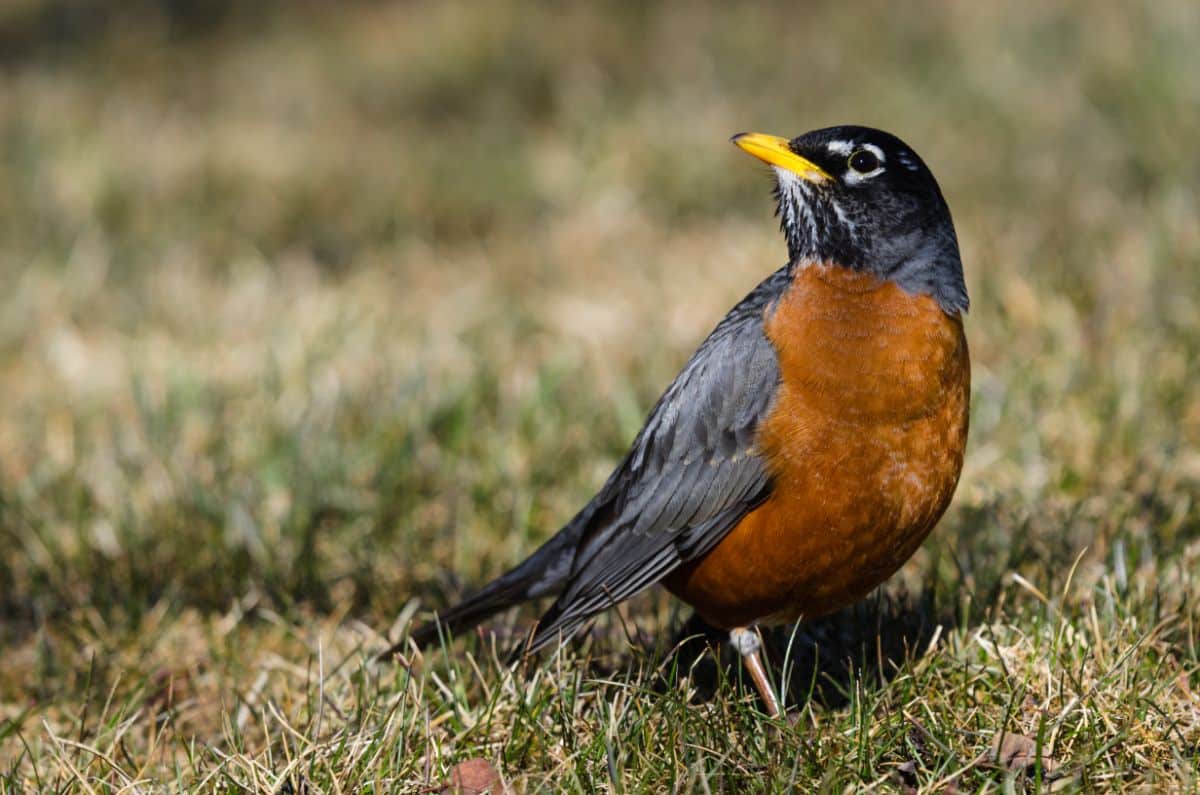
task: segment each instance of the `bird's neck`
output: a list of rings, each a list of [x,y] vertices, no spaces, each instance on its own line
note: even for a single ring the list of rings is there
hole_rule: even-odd
[[[813,262],[836,263],[833,267],[866,274],[894,283],[909,295],[926,295],[934,299],[947,315],[958,315],[968,310],[969,302],[957,241],[952,228],[941,230],[915,230],[895,240],[873,239],[846,217],[836,204],[815,194],[807,184],[797,180],[777,187],[778,212],[788,248],[789,270],[793,275]],[[914,246],[914,237],[918,235],[921,244]]]

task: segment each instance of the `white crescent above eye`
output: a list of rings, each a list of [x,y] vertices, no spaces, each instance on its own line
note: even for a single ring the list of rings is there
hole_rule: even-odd
[[[849,156],[855,149],[853,142],[844,140],[831,140],[826,145],[829,152],[835,155]]]

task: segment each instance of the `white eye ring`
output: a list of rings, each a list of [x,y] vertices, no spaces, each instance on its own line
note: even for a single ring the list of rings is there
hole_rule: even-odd
[[[867,179],[873,178],[884,171],[885,157],[882,150],[876,145],[865,143],[859,146],[849,157],[847,161],[847,170],[843,180],[848,184],[857,184]],[[852,164],[855,159],[864,154],[869,155],[869,159],[875,163],[859,163],[865,170],[864,171]]]

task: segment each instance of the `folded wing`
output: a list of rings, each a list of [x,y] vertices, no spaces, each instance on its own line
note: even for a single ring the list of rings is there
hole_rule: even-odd
[[[769,411],[780,379],[776,352],[764,333],[763,314],[787,286],[786,272],[780,270],[740,302],[703,343],[653,409],[625,459],[585,510],[588,520],[582,528],[558,599],[542,618],[528,648],[532,652],[568,634],[593,615],[657,583],[681,565],[706,553],[771,493],[769,474],[754,446],[758,427]]]

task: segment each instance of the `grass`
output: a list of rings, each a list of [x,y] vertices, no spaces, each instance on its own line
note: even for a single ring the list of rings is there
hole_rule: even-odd
[[[1197,199],[1200,65],[1196,8],[1174,0],[1136,8],[1116,4],[863,6],[544,6],[517,2],[237,7],[197,29],[175,5],[143,2],[132,11],[28,0],[0,12],[0,387],[0,780],[9,791],[240,790],[272,792],[434,791],[458,762],[482,756],[518,791],[1200,791],[1200,390],[1200,240]],[[931,163],[955,213],[974,304],[967,323],[974,368],[971,447],[954,506],[916,558],[867,604],[773,639],[793,721],[770,725],[735,668],[692,653],[685,610],[658,592],[635,599],[560,653],[511,671],[499,662],[533,609],[397,667],[370,660],[405,624],[522,558],[584,502],[612,468],[658,393],[722,312],[782,261],[765,178],[724,140],[743,128],[790,134],[836,122],[865,122],[900,133]]]

